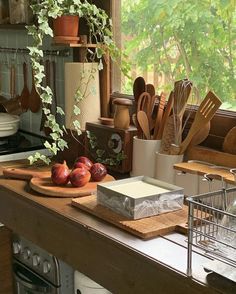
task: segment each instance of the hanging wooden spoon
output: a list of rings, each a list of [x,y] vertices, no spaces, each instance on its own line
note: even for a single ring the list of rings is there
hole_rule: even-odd
[[[15,84],[16,80],[14,79],[16,79],[15,75],[16,75],[15,69],[15,65],[13,63],[10,68],[10,93],[11,99],[15,98],[16,94],[16,89]]]
[[[36,89],[34,79],[34,73],[32,68],[32,87],[29,98],[29,110],[30,108],[31,112],[36,113],[40,110],[41,102],[41,100],[39,94]]]
[[[27,66],[26,62],[23,62],[23,77],[24,83],[22,91],[20,95],[20,100],[22,108],[25,111],[27,111],[29,107],[29,99],[30,93],[27,85],[28,77],[27,70]]]

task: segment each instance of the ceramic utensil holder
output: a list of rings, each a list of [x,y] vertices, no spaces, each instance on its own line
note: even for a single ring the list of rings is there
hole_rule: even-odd
[[[179,155],[173,155],[156,152],[155,157],[156,157],[155,166],[155,178],[162,181],[172,184],[175,184],[175,171],[173,167],[174,164],[178,163],[183,161],[183,154]]]
[[[140,139],[135,136],[133,139],[133,148],[132,167],[131,176],[138,176],[143,175],[151,177],[154,177],[155,173],[155,153],[159,150],[161,142],[161,140],[148,140]]]

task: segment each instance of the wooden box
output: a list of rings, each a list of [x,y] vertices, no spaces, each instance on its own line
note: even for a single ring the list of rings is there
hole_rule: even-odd
[[[121,173],[127,173],[131,171],[132,167],[132,160],[133,138],[137,133],[137,128],[132,126],[126,130],[114,128],[114,126],[104,125],[98,122],[92,123],[88,122],[86,124],[86,128],[85,151],[86,155],[94,161],[104,163],[107,167],[110,170]]]

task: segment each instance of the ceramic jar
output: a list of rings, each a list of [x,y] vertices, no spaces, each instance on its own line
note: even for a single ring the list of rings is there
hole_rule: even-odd
[[[128,129],[130,124],[130,120],[129,107],[130,106],[132,105],[132,101],[128,99],[120,98],[116,98],[113,102],[113,103],[116,107],[114,117],[114,127],[117,128],[124,129]]]

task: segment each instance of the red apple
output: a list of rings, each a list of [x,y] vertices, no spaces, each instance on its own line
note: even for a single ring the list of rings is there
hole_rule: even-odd
[[[85,168],[84,167],[80,168],[77,168],[71,171],[70,176],[69,174],[69,179],[71,183],[74,187],[80,187],[84,186],[90,181],[91,175],[89,171]]]
[[[103,164],[99,163],[94,163],[96,164],[93,164],[90,170],[91,176],[93,181],[102,181],[107,174],[107,170],[105,166]]]
[[[74,166],[75,169],[78,162],[79,164],[79,162],[84,164],[89,171],[90,169],[91,168],[93,164],[91,160],[88,158],[84,156],[82,156],[78,157],[75,161]]]
[[[59,185],[64,185],[68,184],[70,171],[66,163],[66,161],[65,160],[62,164],[60,163],[56,163],[52,166],[51,171],[51,179],[54,184]]]

